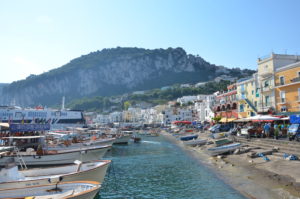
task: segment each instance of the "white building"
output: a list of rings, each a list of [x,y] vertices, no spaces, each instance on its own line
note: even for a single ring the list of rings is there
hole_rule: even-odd
[[[197,100],[198,100],[197,96],[184,96],[182,97],[177,99],[176,101],[180,103],[181,105],[186,104],[188,104],[188,102],[193,102]]]
[[[113,112],[109,114],[109,116],[110,122],[114,123],[115,122],[122,122],[123,120],[123,113],[121,112]]]
[[[170,125],[172,122],[177,121],[191,121],[193,120],[192,111],[191,109],[187,109],[173,108],[166,108],[162,113],[162,123],[165,125]]]
[[[95,119],[94,118],[94,123],[103,124],[107,124],[111,122],[110,119],[109,115],[100,114],[99,113]]]
[[[210,122],[211,120],[214,116],[213,108],[213,104],[215,99],[215,95],[199,95],[197,100],[194,105],[194,110],[196,111],[197,115],[197,120],[202,121],[200,122],[206,121]]]

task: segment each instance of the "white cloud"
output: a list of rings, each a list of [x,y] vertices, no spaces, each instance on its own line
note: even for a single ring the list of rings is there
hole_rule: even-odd
[[[43,16],[38,16],[36,19],[37,22],[43,24],[48,24],[53,22],[53,19],[50,17],[46,15],[41,15]]]

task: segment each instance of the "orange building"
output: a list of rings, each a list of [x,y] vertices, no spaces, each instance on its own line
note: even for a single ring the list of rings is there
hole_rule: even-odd
[[[276,112],[280,114],[300,113],[300,61],[293,64],[288,65],[277,69],[275,72],[275,87],[276,107]]]

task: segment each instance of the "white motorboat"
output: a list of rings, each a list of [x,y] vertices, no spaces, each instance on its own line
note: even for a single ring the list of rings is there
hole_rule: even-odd
[[[212,157],[213,156],[214,156],[226,153],[231,152],[239,148],[242,145],[239,143],[232,143],[234,144],[230,144],[217,147],[209,148],[208,151]]]
[[[131,139],[131,135],[122,135],[118,137],[116,137],[116,139],[113,144],[128,144],[129,140]]]
[[[73,182],[67,182],[63,183],[46,185],[30,186],[23,188],[1,189],[0,192],[0,198],[21,199],[21,198],[36,199],[93,199],[99,191],[101,186],[98,182],[90,181],[75,181]]]
[[[188,146],[200,146],[206,144],[207,140],[205,139],[194,139],[196,140],[184,141],[183,143]]]
[[[89,181],[95,181],[101,183],[103,182],[108,167],[111,162],[110,160],[99,160],[94,162],[84,163],[78,162],[78,164],[67,165],[61,166],[42,168],[35,168],[23,170],[18,170],[17,166],[9,168],[3,168],[0,172],[0,185],[1,189],[18,188],[23,188],[28,186],[43,185],[48,185],[49,183],[79,181],[83,179]]]
[[[94,146],[81,148],[77,149],[61,150],[45,151],[40,154],[35,151],[31,152],[30,151],[22,152],[9,152],[6,154],[2,154],[0,161],[0,166],[3,166],[7,164],[7,162],[12,162],[12,161],[20,163],[20,159],[25,162],[26,165],[32,166],[45,165],[43,166],[51,165],[72,164],[76,160],[80,160],[81,162],[85,162],[97,160],[101,159],[105,154],[111,147],[111,144],[106,146]]]
[[[115,142],[116,138],[107,138],[103,139],[97,139],[84,142],[76,143],[71,143],[70,145],[60,144],[54,145],[48,144],[47,147],[48,150],[58,150],[71,149],[75,149],[88,147],[93,146],[102,146],[111,145]]]

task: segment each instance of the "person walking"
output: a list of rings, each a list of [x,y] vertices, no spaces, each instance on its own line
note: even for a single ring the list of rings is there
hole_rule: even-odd
[[[270,127],[268,123],[265,123],[264,128],[265,133],[266,137],[269,137],[270,135]]]

